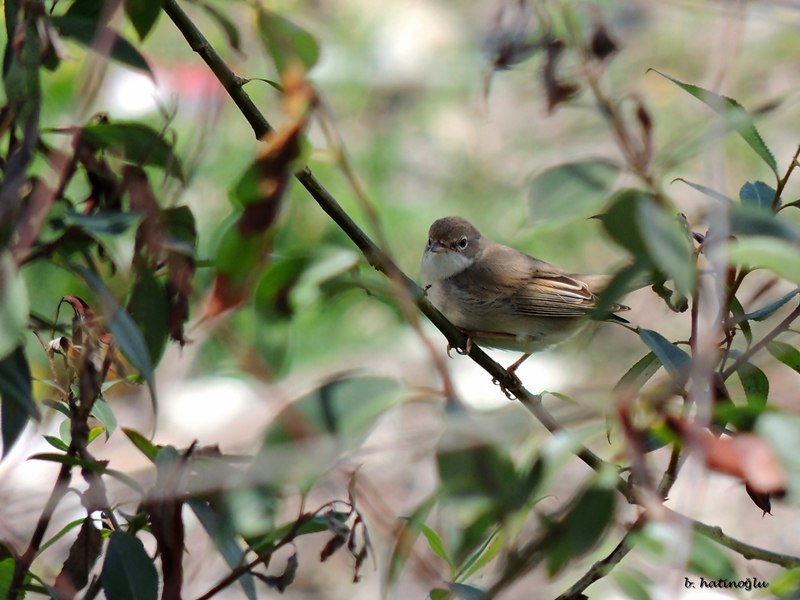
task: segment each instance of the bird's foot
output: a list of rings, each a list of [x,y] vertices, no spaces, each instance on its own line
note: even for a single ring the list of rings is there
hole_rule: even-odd
[[[464,348],[462,348],[448,344],[446,349],[448,357],[453,358],[450,354],[450,350],[455,350],[458,354],[463,356],[468,355],[471,353],[474,344],[472,334],[469,332],[464,330],[460,330],[467,335],[467,340]]]
[[[428,290],[432,287],[432,284],[425,285],[422,289],[423,296],[426,296],[427,298],[428,293],[427,295]]]
[[[507,371],[511,377],[513,381],[513,385],[509,387],[505,386],[496,379],[492,378],[492,383],[499,386],[504,395],[510,400],[515,400],[516,398],[513,393],[517,392],[522,386],[522,382],[512,369]]]

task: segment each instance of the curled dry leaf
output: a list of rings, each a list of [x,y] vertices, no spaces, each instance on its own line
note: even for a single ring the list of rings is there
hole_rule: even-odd
[[[579,91],[579,87],[573,83],[567,83],[560,80],[557,74],[557,65],[562,53],[566,46],[564,42],[556,39],[551,41],[547,47],[543,75],[544,82],[548,105],[548,112],[552,112],[558,104],[568,101]]]
[[[787,475],[783,466],[769,444],[753,433],[741,433],[734,436],[722,436],[718,438],[707,430],[695,427],[683,420],[670,419],[669,424],[688,444],[705,456],[706,465],[709,469],[741,479],[756,494],[780,494],[785,492],[787,484]]]
[[[62,569],[55,581],[53,586],[64,598],[73,599],[77,592],[87,585],[90,573],[102,550],[103,540],[101,532],[95,525],[91,518],[87,516],[82,525],[77,538],[70,548],[69,554],[63,565]]]

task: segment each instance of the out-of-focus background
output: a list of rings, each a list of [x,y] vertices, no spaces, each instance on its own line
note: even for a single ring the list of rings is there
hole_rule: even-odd
[[[445,355],[446,340],[421,317],[416,331],[394,303],[340,277],[358,264],[356,281],[382,282],[340,230],[296,182],[291,183],[275,228],[273,256],[296,258],[310,266],[288,296],[264,308],[257,298],[227,316],[200,321],[214,275],[210,267],[198,266],[186,347],[168,346],[155,371],[160,403],[153,442],[181,447],[217,444],[226,455],[258,453],[276,414],[332,377],[353,372],[392,380],[392,407],[370,428],[344,442],[297,440],[262,454],[262,481],[284,490],[277,522],[296,517],[307,481],[315,480],[305,506],[345,497],[352,473],[358,468],[359,496],[375,549],[356,585],[342,553],[321,566],[316,557],[326,540],[311,536],[298,543],[301,568],[286,598],[423,598],[450,575],[421,537],[404,572],[388,590],[382,585],[396,529],[437,487],[435,448],[456,439],[487,439],[507,445],[521,462],[547,446],[556,454],[564,451],[518,403],[508,401],[483,370],[461,355],[444,361],[467,415],[445,412],[441,376],[430,354]],[[392,257],[416,281],[429,225],[446,214],[466,216],[488,237],[575,272],[613,272],[626,259],[591,217],[600,206],[555,206],[531,183],[548,168],[586,158],[623,162],[618,146],[590,91],[582,87],[574,100],[548,111],[541,53],[509,70],[491,72],[486,49],[502,18],[523,21],[514,2],[427,0],[296,0],[269,4],[318,38],[322,57],[309,75],[343,144],[333,149],[317,121],[311,124],[307,162],[316,176],[370,235],[378,234],[335,158],[344,151],[376,214]],[[707,107],[649,68],[732,97],[759,115],[757,125],[784,172],[799,141],[800,5],[793,2],[638,1],[573,3],[583,29],[602,21],[619,47],[602,78],[605,93],[633,107],[639,98],[651,115],[660,184],[692,224],[701,224],[712,200],[675,178],[702,183],[735,199],[745,181],[769,180],[772,175],[738,136],[724,133]],[[66,64],[44,78],[43,126],[68,127],[96,112],[164,127],[166,114],[189,179],[184,189],[173,180],[154,181],[160,204],[189,204],[198,222],[198,258],[212,258],[232,217],[230,191],[259,151],[259,142],[224,90],[164,14],[142,48],[156,79],[113,63],[103,64],[68,42],[60,49]],[[599,323],[559,347],[532,357],[517,371],[528,389],[569,396],[544,395],[544,404],[601,457],[622,461],[620,434],[614,428],[613,385],[647,350],[635,333]],[[786,504],[773,502],[773,514],[762,517],[740,483],[688,461],[667,505],[752,544],[791,554],[800,554],[800,512]],[[31,427],[0,465],[0,533],[23,549],[58,470],[54,464],[25,461],[31,454],[48,450],[41,433],[57,434],[62,417],[51,410],[38,430]],[[241,51],[232,50],[218,24],[191,2],[184,7],[237,75],[251,80],[244,89],[276,127],[284,121],[280,93],[258,78],[277,79],[255,31],[253,9],[244,2],[213,4],[240,28]],[[61,296],[92,296],[69,272],[45,261],[22,269],[34,312],[51,316]],[[192,514],[188,515],[185,598],[198,597],[228,571]],[[615,544],[637,512],[628,506],[618,508],[616,534],[554,584],[539,570],[506,591],[504,598],[555,597]],[[626,297],[630,323],[658,331],[671,340],[688,339],[689,316],[672,312],[647,287]],[[146,389],[119,385],[105,395],[120,425],[147,432],[155,426]],[[647,573],[655,597],[702,597],[685,591],[680,557],[665,565],[632,554],[621,567]],[[146,479],[152,476],[148,462],[121,433],[93,442],[92,450],[116,469]],[[755,361],[770,375],[770,403],[797,411],[798,374],[762,356]],[[569,454],[543,506],[556,509],[592,472]],[[464,521],[455,509],[440,504],[426,521],[446,539]],[[739,576],[769,580],[780,575],[780,567],[731,555]],[[64,540],[41,554],[40,571],[56,573],[70,545]],[[46,379],[50,370],[40,346],[32,339],[26,346],[35,377]],[[82,513],[77,497],[67,497],[52,526],[53,532]],[[270,511],[244,496],[237,500],[244,527]],[[625,598],[618,584],[607,578],[590,589],[596,598]],[[80,95],[94,69],[106,69],[104,83],[92,99]],[[578,61],[567,54],[557,67],[563,79],[580,81]],[[476,583],[488,586],[497,560],[483,569]],[[779,282],[762,299],[775,299],[792,288]],[[491,352],[505,366],[518,358],[514,353]],[[129,500],[123,487],[108,490],[115,502]],[[613,183],[614,189],[636,182],[624,172]],[[235,487],[236,468],[217,482]],[[791,181],[783,198],[794,198],[800,191]],[[241,590],[231,586],[220,597],[241,597]],[[272,559],[279,572],[289,550]],[[47,398],[48,388],[39,384],[36,398]],[[652,459],[666,466],[667,450]],[[261,598],[279,594],[259,586]],[[526,29],[536,30],[535,10]],[[754,323],[756,337],[767,324]],[[46,140],[59,145],[57,132]]]

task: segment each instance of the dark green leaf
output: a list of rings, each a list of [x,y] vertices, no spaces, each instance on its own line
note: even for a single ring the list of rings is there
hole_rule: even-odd
[[[631,573],[622,571],[615,569],[611,576],[619,587],[627,596],[633,600],[651,600],[649,592],[647,588],[650,583],[646,576],[638,572]]]
[[[10,355],[0,360],[0,418],[2,422],[3,456],[5,456],[21,434],[29,418],[40,419],[40,413],[32,394],[32,387],[30,370],[23,346],[18,346]]]
[[[768,400],[769,390],[769,380],[762,370],[751,363],[745,362],[736,370],[742,384],[746,397],[748,405],[753,411],[760,411],[764,409]]]
[[[155,566],[145,550],[140,540],[133,535],[119,531],[114,531],[110,537],[101,575],[101,584],[107,600],[157,600],[158,592],[158,576]]]
[[[237,221],[233,221],[222,236],[215,261],[216,272],[225,275],[233,284],[240,284],[248,279],[262,262],[263,258],[261,249],[262,245],[262,235],[241,234]]]
[[[24,280],[19,274],[12,258],[9,253],[3,253],[0,257],[0,359],[8,356],[18,345],[27,327],[29,315],[29,300],[26,286]]]
[[[63,452],[67,452],[69,447],[68,444],[63,441],[59,438],[54,436],[46,435],[45,434],[44,438],[48,443],[56,449]]]
[[[195,514],[203,527],[228,565],[232,570],[242,565],[244,561],[245,553],[232,533],[224,526],[220,517],[206,501],[190,495],[186,502]],[[245,573],[238,579],[248,600],[257,600],[253,576],[249,573]]]
[[[490,597],[485,589],[476,586],[458,583],[447,583],[448,589],[463,600],[490,600]]]
[[[146,72],[152,77],[152,72],[146,60],[131,43],[123,38],[115,31],[106,27],[99,27],[92,20],[76,16],[65,15],[50,17],[51,22],[62,37],[72,39],[89,49],[94,50],[97,38],[114,40],[110,53],[111,58],[121,63]]]
[[[106,435],[106,439],[108,439],[117,427],[117,420],[110,407],[103,397],[98,397],[92,406],[91,415],[100,421],[104,428]]]
[[[76,456],[63,454],[47,453],[39,453],[28,457],[28,460],[40,460],[50,462],[54,462],[74,467],[80,467],[90,471],[99,473],[105,471],[105,467],[100,463],[80,458]]]
[[[678,291],[685,296],[689,296],[696,285],[696,275],[691,246],[685,229],[678,221],[675,215],[670,215],[649,198],[645,198],[638,203],[636,217],[651,262],[659,267],[670,278],[674,280]]]
[[[800,292],[800,288],[798,288],[790,292],[774,302],[762,308],[747,314],[743,318],[756,321],[763,321],[770,317],[779,309],[787,303]]]
[[[691,84],[684,83],[654,69],[650,69],[670,80],[689,93],[703,102],[724,118],[727,126],[738,132],[747,143],[764,161],[777,174],[777,164],[773,155],[754,126],[752,118],[742,106],[734,100],[720,95]]]
[[[428,596],[430,600],[452,600],[452,594],[450,591],[438,588],[436,588],[431,590]]]
[[[799,373],[800,373],[800,351],[787,343],[779,341],[772,341],[767,344],[766,348],[771,355],[784,364]]]
[[[574,503],[564,518],[550,527],[549,536],[552,541],[548,546],[549,559],[548,570],[551,575],[560,571],[570,560],[580,557],[597,544],[611,523],[614,512],[616,491],[591,487],[584,491]]]
[[[224,32],[230,46],[236,50],[240,50],[241,42],[241,35],[236,25],[221,11],[209,3],[200,1],[198,5],[205,10],[210,17],[219,25]]]
[[[768,211],[772,211],[772,204],[775,199],[776,191],[764,182],[760,181],[753,182],[755,183],[748,182],[744,184],[739,193],[739,197],[742,204],[746,204],[762,210]],[[780,207],[780,201],[777,206]]]
[[[529,205],[533,221],[557,221],[582,219],[595,214],[606,200],[608,193],[619,175],[619,167],[609,161],[594,159],[565,164],[550,168],[539,174],[532,181],[529,192]]]
[[[151,462],[155,463],[156,457],[160,447],[155,446],[142,435],[136,431],[128,428],[123,428],[123,431],[130,440]]]
[[[617,383],[614,388],[614,392],[631,393],[635,393],[639,391],[659,369],[662,365],[662,362],[654,352],[650,352],[641,359],[630,368]]]
[[[602,223],[605,230],[614,241],[638,258],[650,259],[637,222],[638,206],[649,197],[647,193],[637,189],[626,189],[618,192],[612,197],[609,207],[604,213],[598,216]]]
[[[642,258],[627,266],[616,273],[606,287],[598,294],[596,307],[592,314],[592,318],[600,320],[607,320],[613,307],[627,294],[646,285],[650,278],[649,259]]]
[[[148,165],[161,168],[166,172],[182,181],[185,180],[181,162],[172,145],[157,131],[143,124],[135,122],[113,122],[111,123],[96,123],[83,127],[81,135],[84,141],[99,149],[104,149],[132,164],[139,165]]]
[[[315,65],[319,57],[319,46],[315,38],[298,26],[282,16],[259,6],[258,15],[258,25],[261,38],[279,73],[284,74],[291,65],[302,67],[307,71]]]
[[[267,268],[255,287],[253,303],[256,310],[266,318],[273,320],[290,317],[294,311],[288,300],[289,291],[292,285],[297,282],[310,262],[310,258],[305,256],[298,256],[283,259],[276,261]]]
[[[91,214],[85,214],[76,212],[71,210],[66,212],[63,218],[64,224],[68,227],[76,227],[82,229],[91,234],[119,235],[132,228],[135,228],[141,221],[142,215],[135,212],[127,212],[110,210]]]
[[[157,406],[157,399],[153,379],[153,369],[147,346],[140,331],[130,316],[117,302],[109,290],[98,276],[84,267],[77,265],[75,269],[93,290],[100,300],[102,313],[106,320],[107,327],[123,353],[138,370],[147,382],[150,389],[154,410]]]
[[[397,400],[398,383],[392,379],[375,377],[359,377],[345,376],[334,380],[296,401],[285,411],[279,414],[265,436],[265,445],[288,442],[294,439],[292,424],[296,423],[298,419],[304,419],[305,438],[313,431],[320,435],[330,434],[359,437],[365,434],[372,426],[377,418]]]
[[[154,365],[158,363],[166,346],[168,335],[168,301],[166,292],[164,287],[154,275],[151,270],[145,268],[141,270],[128,304],[128,311],[131,317],[141,332],[148,350],[149,355]]]
[[[649,347],[662,363],[679,386],[684,384],[691,368],[692,360],[687,353],[655,331],[639,328],[638,331],[639,335],[645,344]]]
[[[144,40],[155,24],[164,4],[165,0],[125,0],[125,9],[128,17],[136,30],[140,40]]]
[[[800,235],[794,226],[785,220],[778,218],[776,214],[756,208],[750,205],[733,205],[730,209],[730,225],[731,233],[750,236],[767,236],[793,242],[800,242]],[[713,227],[710,231],[714,231]]]
[[[744,314],[744,310],[736,295],[731,296],[730,309],[734,319],[741,329],[744,336],[748,344],[751,344],[753,339],[752,330],[748,320],[748,316]]]
[[[6,598],[12,581],[15,568],[15,562],[13,558],[5,558],[0,561],[0,597]],[[25,597],[21,594],[17,598],[21,600]]]
[[[416,526],[419,527],[422,533],[426,538],[431,549],[438,557],[445,561],[450,568],[453,569],[453,564],[447,553],[442,540],[438,534],[433,529],[422,523],[420,523]]]

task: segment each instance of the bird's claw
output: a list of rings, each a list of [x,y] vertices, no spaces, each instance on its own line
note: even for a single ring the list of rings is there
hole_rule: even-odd
[[[517,392],[522,386],[522,382],[512,369],[507,372],[513,380],[513,384],[511,387],[507,387],[494,378],[492,379],[492,383],[499,386],[501,390],[504,394],[509,400],[515,400],[516,398],[513,393]]]

